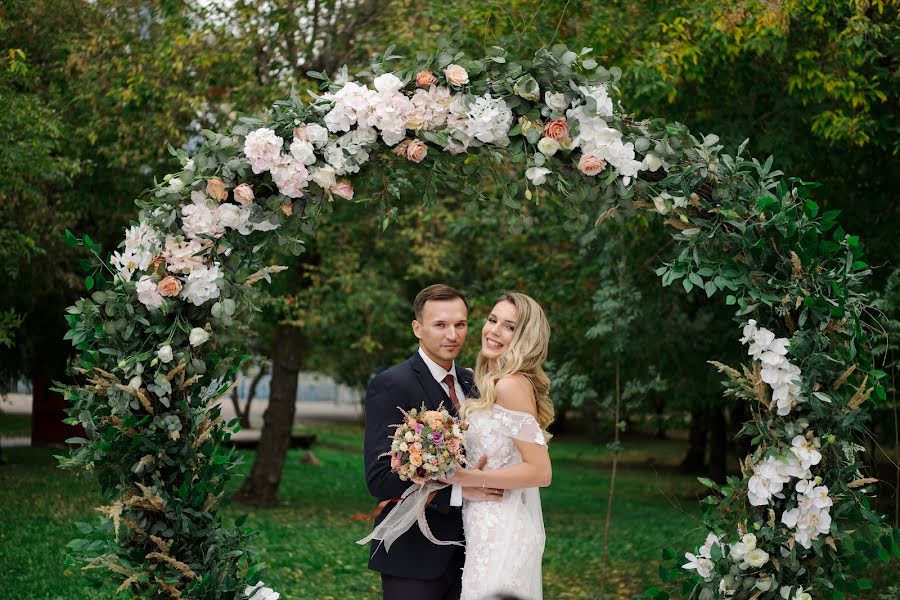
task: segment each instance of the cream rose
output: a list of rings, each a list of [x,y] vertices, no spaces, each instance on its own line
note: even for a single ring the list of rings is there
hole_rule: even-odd
[[[173,351],[171,345],[167,344],[161,347],[160,347],[157,353],[157,356],[162,363],[168,363],[172,361],[173,357]]]
[[[336,179],[335,170],[329,166],[324,166],[320,168],[314,168],[311,173],[311,179],[324,190],[328,190],[335,185]]]
[[[594,176],[600,173],[606,168],[607,164],[605,161],[592,154],[582,155],[578,166],[582,173],[589,176]]]
[[[421,87],[427,88],[437,83],[437,78],[431,71],[426,69],[421,71],[417,73],[416,78],[416,86]]]
[[[756,548],[748,552],[744,557],[744,561],[754,568],[761,568],[769,559],[769,555],[761,549]]]
[[[175,297],[182,291],[182,284],[180,280],[173,276],[170,275],[163,278],[157,285],[157,292],[164,297]]]
[[[190,332],[189,337],[189,341],[190,345],[195,347],[201,345],[206,342],[209,338],[209,333],[204,329],[198,327],[194,327]]]
[[[543,135],[559,142],[569,137],[569,127],[565,117],[561,117],[548,121],[545,125],[543,131]]]
[[[445,70],[445,75],[448,82],[456,88],[469,83],[469,77],[467,71],[462,67],[456,64],[449,64]]]
[[[223,181],[218,178],[213,178],[208,180],[206,189],[208,196],[221,203],[227,198],[227,191]]]
[[[255,197],[251,186],[246,183],[242,183],[235,188],[233,192],[236,201],[242,205],[249,206],[253,201]]]
[[[408,145],[406,151],[406,156],[411,162],[420,163],[427,155],[428,151],[427,144],[417,139],[413,139]]]
[[[547,137],[543,137],[538,143],[538,150],[542,153],[547,156],[552,156],[559,150],[560,146],[559,142],[553,138]]]

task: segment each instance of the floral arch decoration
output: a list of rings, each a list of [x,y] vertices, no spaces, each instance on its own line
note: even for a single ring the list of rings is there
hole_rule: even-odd
[[[870,506],[875,480],[865,477],[853,435],[864,429],[866,400],[884,399],[883,372],[874,368],[863,316],[867,304],[859,285],[868,272],[858,237],[847,235],[835,221],[837,210],[820,214],[808,184],[743,155],[745,141],[733,156],[725,153],[716,136],[696,137],[683,124],[630,118],[618,101],[619,70],[600,67],[585,48],[578,53],[559,44],[521,62],[497,46],[479,61],[447,49],[420,58],[415,67],[393,67],[390,49],[372,65],[372,85],[315,73],[324,92],[305,104],[297,96],[275,103],[264,119],[242,118],[228,135],[208,131],[194,156],[172,149],[183,167],[157,184],[107,264],[90,238],[66,237],[94,253],[86,286],[93,293],[68,309],[68,335],[79,352],[72,366],[81,383],[63,389],[72,406],[69,422],[82,424],[86,433],[61,466],[93,469],[110,504],[98,509],[108,517],[95,524],[79,524],[84,536],[68,546],[85,571],[142,597],[223,598],[275,596],[259,580],[248,529],[223,524],[216,507],[238,457],[223,446],[231,430],[213,401],[223,395],[242,357],[225,342],[238,317],[248,307],[247,288],[284,268],[267,264],[266,248],[277,245],[299,255],[304,237],[333,202],[354,199],[354,183],[370,166],[410,161],[453,183],[472,173],[470,157],[482,154],[490,167],[505,166],[499,194],[514,212],[537,191],[552,188],[573,223],[580,226],[597,215],[646,211],[663,215],[681,250],[657,270],[663,285],[724,295],[742,329],[749,360],[736,368],[713,362],[725,376],[725,392],[753,408],[743,433],[752,437],[753,450],[741,463],[743,478],[730,477],[724,486],[702,479],[713,491],[704,501],[709,537],[683,560],[671,549],[664,550],[661,577],[674,592],[692,597],[836,598],[865,585],[860,568],[877,550],[897,553],[897,540]],[[386,222],[396,209],[381,199]],[[650,596],[662,598],[667,593],[651,587]]]

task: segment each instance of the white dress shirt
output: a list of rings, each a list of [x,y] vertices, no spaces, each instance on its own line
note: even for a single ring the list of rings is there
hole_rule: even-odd
[[[464,401],[465,395],[456,373],[455,368],[455,361],[451,365],[451,369],[448,371],[433,361],[424,351],[420,346],[418,351],[433,377],[449,397],[449,386],[443,381],[448,374],[453,375],[456,395],[462,405]],[[452,485],[450,504],[452,506],[462,506],[462,487],[459,485]]]

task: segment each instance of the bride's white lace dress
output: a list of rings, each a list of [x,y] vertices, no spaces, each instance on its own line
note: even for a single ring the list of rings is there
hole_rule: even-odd
[[[516,595],[524,600],[542,600],[541,565],[545,536],[538,488],[506,490],[502,502],[463,502],[463,517],[466,542],[466,558],[462,576],[462,589],[461,600],[483,600],[491,595],[503,592]],[[514,443],[514,439],[545,445],[545,439],[540,427],[532,415],[494,405],[490,410],[473,412],[468,415],[469,428],[465,433],[467,459],[474,464],[484,454],[488,455],[487,471],[523,462],[521,456]]]

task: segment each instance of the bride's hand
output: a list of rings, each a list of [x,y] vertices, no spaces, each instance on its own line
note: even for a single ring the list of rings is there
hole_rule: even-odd
[[[482,471],[489,457],[485,454],[479,460],[473,469],[465,469],[461,468],[456,470],[452,476],[437,480],[450,485],[474,486],[477,478],[482,476]]]

